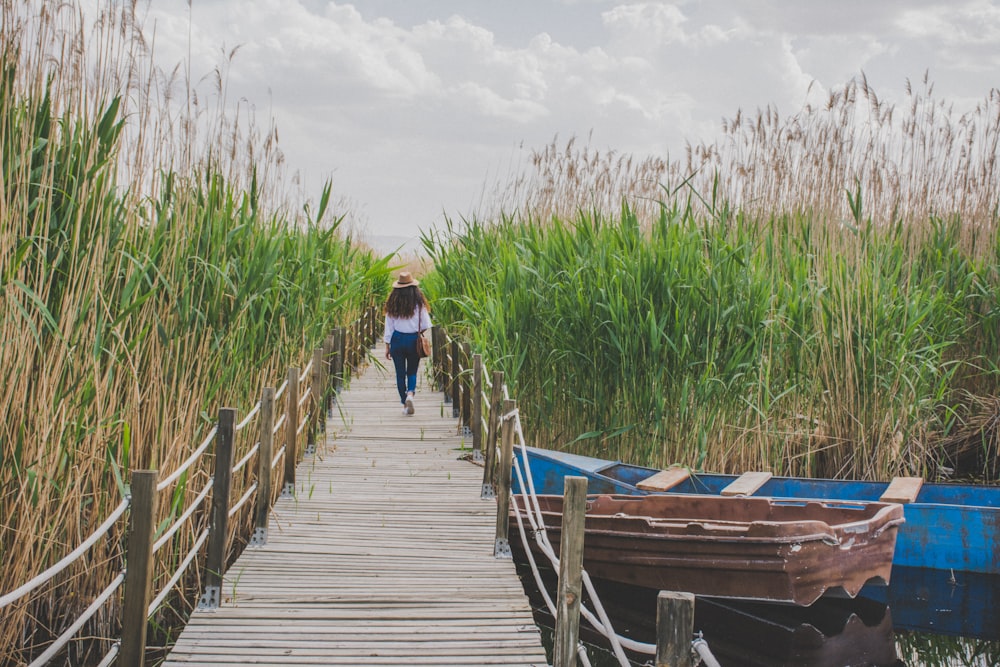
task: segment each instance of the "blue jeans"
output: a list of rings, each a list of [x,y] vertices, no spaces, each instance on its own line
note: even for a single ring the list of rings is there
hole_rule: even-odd
[[[417,375],[420,358],[417,349],[417,341],[418,333],[404,333],[396,331],[392,335],[390,342],[390,355],[394,363],[396,374],[397,387],[400,397],[400,402],[405,403],[407,392],[415,392]]]

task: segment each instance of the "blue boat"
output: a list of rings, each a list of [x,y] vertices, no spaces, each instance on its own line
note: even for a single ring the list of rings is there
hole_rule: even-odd
[[[535,492],[539,494],[562,494],[565,475],[587,477],[589,494],[647,494],[651,493],[733,495],[749,495],[786,499],[902,502],[904,506],[905,523],[899,528],[892,565],[1000,575],[1000,486],[936,483],[924,483],[913,478],[901,478],[903,483],[776,477],[766,473],[748,473],[742,476],[705,473],[689,473],[683,469],[660,470],[551,450],[515,447],[515,457],[519,463],[527,456]],[[513,478],[515,489],[519,491],[516,474]]]

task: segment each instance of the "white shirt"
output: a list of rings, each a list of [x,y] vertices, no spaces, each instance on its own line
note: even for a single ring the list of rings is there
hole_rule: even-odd
[[[387,345],[391,340],[392,334],[397,331],[401,333],[414,333],[431,328],[432,325],[429,313],[423,306],[419,306],[415,312],[408,318],[397,318],[386,314],[385,325],[384,341]]]

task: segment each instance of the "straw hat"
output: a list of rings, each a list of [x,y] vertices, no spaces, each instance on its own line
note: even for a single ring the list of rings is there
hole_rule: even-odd
[[[401,272],[397,280],[391,285],[394,289],[420,285],[419,281],[413,278],[410,272]]]

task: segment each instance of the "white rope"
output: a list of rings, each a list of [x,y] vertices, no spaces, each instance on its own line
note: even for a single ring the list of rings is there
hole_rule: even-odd
[[[257,489],[257,484],[255,481],[248,489],[238,502],[233,505],[228,514],[229,518],[233,517],[250,498]]]
[[[75,622],[46,649],[40,656],[30,663],[29,667],[41,667],[48,664],[51,659],[69,642],[80,628],[94,615],[111,595],[124,581],[125,574],[123,570],[112,582],[94,601]]]
[[[170,591],[172,590],[197,554],[201,546],[210,534],[207,528],[202,531],[185,558],[181,563],[177,570],[158,595],[150,604],[147,610],[147,618],[152,615],[155,611],[166,598]]]
[[[622,667],[628,667],[630,663],[622,648],[623,644],[635,651],[655,655],[655,646],[641,643],[617,635],[614,630],[587,572],[582,570],[582,581],[589,594],[597,612],[596,616],[584,605],[580,604],[580,612],[595,629],[608,639],[614,653]],[[537,516],[537,525],[544,528],[544,519],[537,497],[532,476],[520,420],[518,416],[514,421],[515,436],[521,441],[521,453],[525,474],[520,471],[521,463],[515,460],[519,483],[524,497],[524,505],[526,509],[532,507]],[[541,550],[549,559],[553,566],[558,572],[558,561],[544,529],[536,530],[535,536]],[[522,482],[526,477],[527,485]]]
[[[283,425],[287,418],[287,412],[281,416],[272,429],[272,435],[276,435]]]
[[[119,653],[121,648],[120,641],[116,641],[103,659],[98,665],[98,667],[109,667],[113,664]]]
[[[300,397],[299,397],[297,405],[301,408],[305,402],[307,402],[311,395],[311,387],[304,391]]]
[[[205,452],[215,437],[218,429],[217,426],[212,428],[202,444],[182,463],[180,467],[169,476],[157,484],[156,491],[162,491],[177,479]]]
[[[205,486],[193,502],[185,511],[158,540],[154,543],[153,553],[156,553],[173,535],[205,500],[214,483],[214,479],[209,479]]]
[[[301,371],[299,375],[300,378],[308,375],[312,369],[315,361],[315,357],[313,357],[305,367]]]
[[[231,472],[234,474],[240,471],[249,461],[258,450],[260,446],[259,440],[240,461],[233,466]]]
[[[287,380],[276,390],[274,398],[276,402],[288,387],[288,382]]]
[[[279,461],[285,453],[286,448],[287,447],[283,445],[277,452],[272,460],[271,465],[272,471],[276,467]]]
[[[26,583],[0,598],[0,610],[48,581],[78,559],[94,544],[109,531],[112,525],[123,515],[130,504],[132,498],[126,497],[111,514],[88,538],[69,554],[53,565]]]
[[[311,414],[307,413],[301,420],[301,422],[296,430],[296,435],[300,435],[306,426],[308,425]]]
[[[238,432],[247,426],[250,422],[256,415],[259,411],[261,407],[261,401],[258,401],[245,418],[234,427],[234,431]]]

